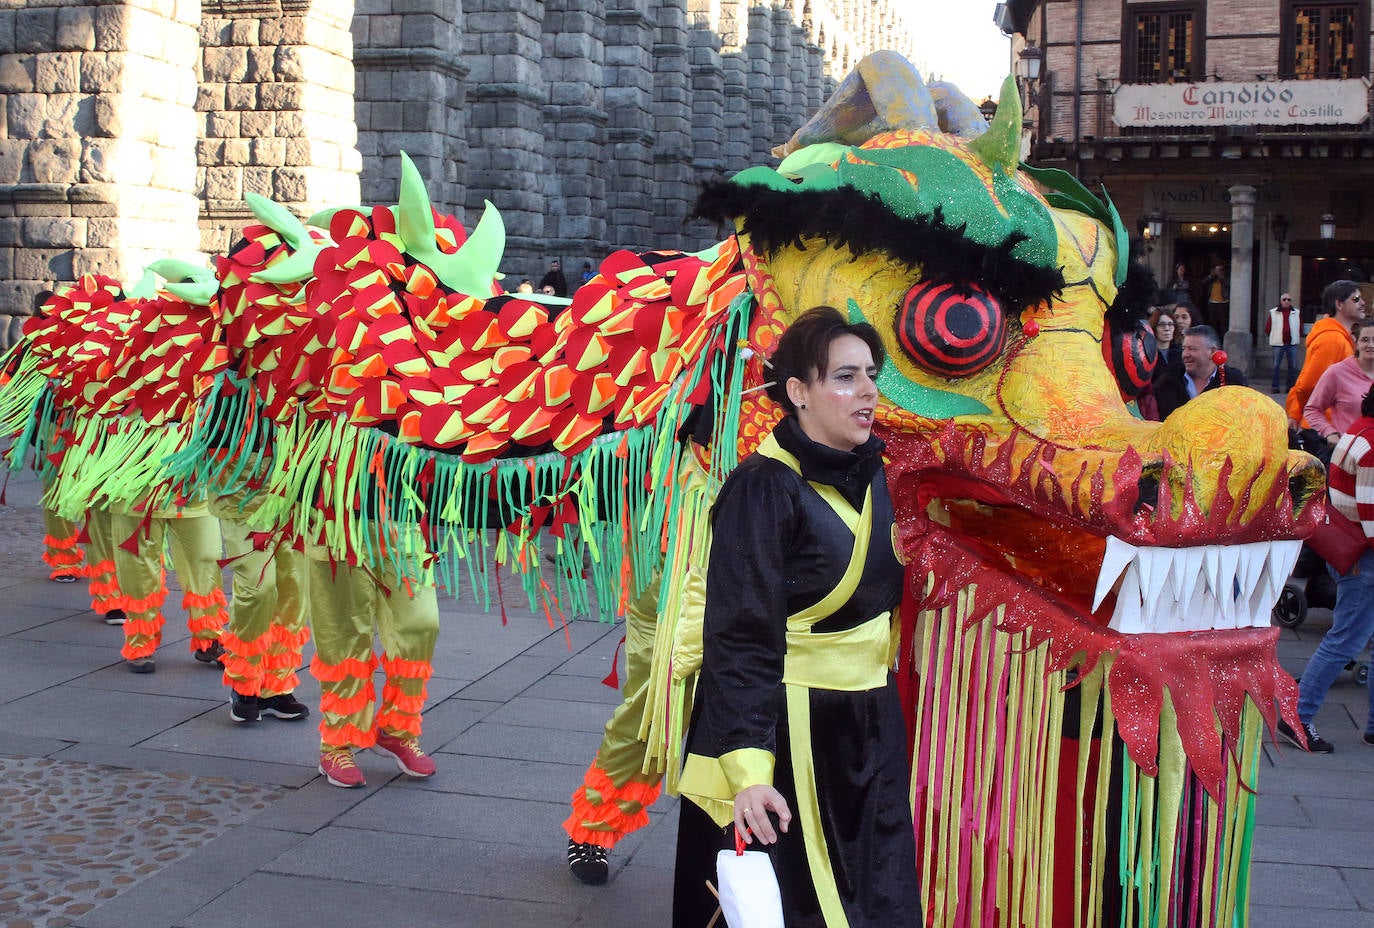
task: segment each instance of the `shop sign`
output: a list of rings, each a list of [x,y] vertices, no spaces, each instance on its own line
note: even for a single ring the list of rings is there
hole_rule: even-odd
[[[1113,92],[1113,119],[1118,127],[1137,127],[1360,124],[1368,117],[1368,79],[1306,80],[1121,85]]]

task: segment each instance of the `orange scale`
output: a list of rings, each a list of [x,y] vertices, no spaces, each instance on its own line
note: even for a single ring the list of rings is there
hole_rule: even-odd
[[[559,407],[568,402],[571,397],[572,386],[579,375],[565,364],[558,364],[543,370],[536,387],[536,398],[546,407]]]
[[[591,378],[580,378],[573,384],[572,395],[574,407],[585,415],[599,418],[605,415],[608,408],[614,403],[619,390],[611,374],[600,373]]]
[[[626,288],[622,291],[627,297],[648,301],[660,300],[669,298],[671,294],[671,288],[668,282],[658,277]]]
[[[453,447],[469,439],[475,434],[475,430],[468,426],[459,412],[443,405],[433,405],[422,409],[418,415],[419,433],[427,445],[443,448]]]
[[[574,454],[588,447],[596,436],[600,434],[603,424],[601,419],[575,415],[560,429],[550,429],[553,434],[553,443],[556,449],[568,455]]]
[[[462,460],[469,463],[480,463],[490,460],[506,448],[509,443],[505,436],[486,431],[482,431],[474,434],[467,443],[461,455]]]
[[[402,277],[408,292],[422,298],[427,298],[433,295],[438,288],[438,279],[432,270],[425,265],[417,263],[406,267],[402,272]]]
[[[405,443],[419,444],[422,440],[421,412],[417,409],[412,408],[401,414],[398,425],[398,438]]]
[[[500,372],[498,380],[498,388],[509,403],[517,403],[530,399],[535,395],[541,372],[539,364],[532,360],[524,360],[511,365]]]
[[[494,358],[493,374],[499,375],[507,368],[532,358],[532,351],[525,345],[506,345],[495,350]]]
[[[658,412],[671,387],[671,383],[661,383],[647,390],[634,406],[634,418],[637,423],[641,424],[652,419]]]
[[[609,356],[610,346],[606,339],[596,332],[588,329],[583,329],[571,334],[565,353],[577,371],[589,371],[601,366]]]
[[[595,325],[610,317],[616,311],[619,301],[615,293],[607,289],[596,301],[589,301],[582,305],[575,304],[559,317],[556,324],[564,328],[573,324],[588,325]]]
[[[336,242],[342,242],[355,237],[364,237],[370,234],[371,230],[370,224],[365,216],[358,209],[344,209],[335,213],[331,218],[329,229],[331,239]]]
[[[507,339],[526,339],[540,326],[548,323],[548,313],[543,307],[534,302],[516,299],[509,301],[499,310],[497,317],[500,330]]]
[[[531,401],[527,401],[513,407],[510,414],[511,421],[521,423],[511,432],[511,439],[529,445],[539,444],[545,441],[550,428],[555,419],[555,414]]]

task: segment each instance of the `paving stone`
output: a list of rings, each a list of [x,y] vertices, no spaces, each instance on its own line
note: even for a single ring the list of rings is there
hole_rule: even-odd
[[[522,694],[531,697],[554,699],[569,699],[596,703],[609,706],[618,705],[621,701],[621,694],[618,690],[581,676],[571,676],[559,673],[551,673],[531,684]]]
[[[1343,874],[1335,867],[1260,862],[1253,865],[1251,875],[1252,905],[1321,909],[1356,909],[1357,905]]]
[[[522,655],[508,661],[495,670],[463,688],[460,692],[465,698],[502,701],[522,693],[533,684],[551,672],[562,663],[559,659],[545,656],[534,658]]]
[[[447,750],[452,752],[483,755],[521,760],[545,761],[569,758],[586,758],[589,762],[601,742],[600,732],[576,732],[563,730],[526,728],[512,728],[481,721],[448,745]]]
[[[1345,867],[1339,869],[1351,894],[1355,900],[1359,908],[1368,911],[1374,911],[1374,870]]]
[[[272,874],[256,874],[179,923],[186,928],[241,928],[245,925],[269,925],[273,928],[371,928],[403,922],[407,928],[453,928],[458,925],[486,928],[562,928],[571,924],[573,916],[561,905],[497,899],[488,897],[363,884],[340,880],[324,880]]]
[[[439,772],[436,776],[423,782],[426,789],[439,792],[560,803],[567,803],[572,793],[581,783],[586,766],[582,764],[525,761],[514,765],[507,759],[443,752],[434,755]]]
[[[499,800],[416,789],[378,791],[339,818],[338,823],[347,827],[419,835],[531,847],[548,847],[549,836],[561,833],[559,826],[568,814],[566,803],[542,803],[511,799]]]
[[[521,696],[508,701],[484,720],[494,724],[559,729],[601,733],[608,719],[608,713],[602,704]]]
[[[74,740],[129,746],[154,736],[165,729],[209,710],[214,704],[206,700],[145,694],[125,694],[113,700],[107,692],[68,686],[62,690],[48,689],[0,705],[0,731],[10,731],[33,735],[47,735],[52,733],[52,718],[64,717],[63,735]]]
[[[1301,908],[1251,905],[1248,928],[1293,928],[1314,922],[1312,910]],[[1319,925],[1323,928],[1374,928],[1374,912],[1346,910],[1321,911]]]
[[[1329,827],[1318,830],[1314,828],[1300,828],[1259,824],[1255,830],[1253,855],[1256,862],[1290,863],[1318,867],[1350,867],[1362,869],[1374,869],[1374,843],[1369,842],[1367,831],[1343,830]]]
[[[246,782],[295,788],[310,782],[317,776],[313,753],[297,758],[298,764],[282,764],[220,756],[210,756],[182,751],[149,749],[145,747],[123,747],[85,742],[72,745],[60,753],[62,758],[129,768],[161,771],[169,774],[226,778]]]
[[[22,894],[24,914],[37,925],[69,916],[83,916],[98,904],[127,889],[224,833],[230,826],[272,803],[282,791],[216,779],[174,776],[148,770],[133,771],[63,760],[0,757],[0,806],[6,810],[0,821],[0,887]]]

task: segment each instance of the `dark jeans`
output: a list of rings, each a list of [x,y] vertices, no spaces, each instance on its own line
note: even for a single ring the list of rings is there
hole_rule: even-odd
[[[1296,375],[1296,345],[1279,345],[1273,347],[1273,364],[1271,393],[1279,393],[1280,369],[1285,361],[1287,367],[1284,393],[1289,392],[1292,388]]]

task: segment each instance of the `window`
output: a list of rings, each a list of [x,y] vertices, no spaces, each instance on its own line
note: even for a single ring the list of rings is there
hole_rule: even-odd
[[[1367,71],[1368,50],[1359,38],[1367,34],[1366,15],[1367,4],[1304,2],[1300,0],[1287,0],[1284,11],[1283,61],[1281,70],[1285,77],[1300,79],[1334,79],[1363,77]]]
[[[1125,44],[1123,60],[1123,83],[1166,83],[1175,81],[1200,79],[1203,75],[1202,48],[1203,16],[1201,3],[1169,4],[1131,4],[1127,8],[1128,40]]]

